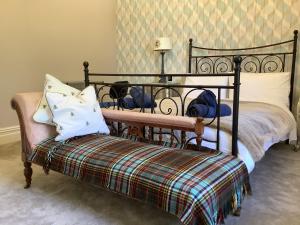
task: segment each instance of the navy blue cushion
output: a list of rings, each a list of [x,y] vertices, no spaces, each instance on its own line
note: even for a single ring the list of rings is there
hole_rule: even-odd
[[[198,117],[209,118],[213,118],[217,116],[217,108],[215,108],[211,106],[200,104],[194,104],[189,106],[187,110],[187,115],[191,117]],[[230,116],[231,114],[231,109],[228,105],[224,104],[221,104],[220,107],[220,116]]]
[[[151,95],[144,93],[144,99],[143,96],[143,89],[140,87],[135,86],[130,89],[130,95],[132,96],[133,100],[138,107],[143,108],[150,108],[155,107],[157,106],[156,102],[151,100]]]
[[[131,109],[138,108],[138,107],[135,103],[133,99],[133,98],[128,97],[126,98],[120,99],[120,107],[127,109]]]
[[[202,104],[214,107],[214,109],[217,105],[217,102],[215,94],[211,91],[210,90],[206,90],[202,92],[196,99],[196,103],[198,104]]]
[[[107,108],[115,106],[119,106],[118,105],[122,108],[129,109],[139,108],[138,107],[133,100],[133,98],[127,97],[128,98],[123,98],[118,100],[118,102],[101,102],[99,103],[101,108]]]
[[[217,116],[217,108],[218,106],[215,94],[212,91],[208,90],[204,90],[196,99],[192,100],[187,109],[187,110],[186,114],[191,117],[213,118]],[[231,109],[228,105],[224,104],[220,104],[220,116],[227,116],[231,115]]]

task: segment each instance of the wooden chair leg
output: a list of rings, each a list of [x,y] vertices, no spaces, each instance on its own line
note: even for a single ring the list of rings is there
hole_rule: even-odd
[[[24,162],[24,174],[26,182],[26,186],[25,184],[24,189],[28,189],[31,185],[32,178],[32,174],[33,172],[31,167],[31,163],[27,162]]]

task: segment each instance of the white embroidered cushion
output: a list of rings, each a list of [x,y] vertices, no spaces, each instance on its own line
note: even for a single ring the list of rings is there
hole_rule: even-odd
[[[46,93],[49,91],[54,92],[58,92],[62,94],[69,95],[76,95],[81,92],[80,91],[63,83],[54,77],[48,74],[45,75],[46,80],[45,83],[43,96],[40,102],[36,111],[33,116],[34,121],[41,123],[47,123],[45,124],[55,125],[52,121],[53,117],[46,99]]]
[[[56,128],[59,135],[54,139],[57,141],[63,141],[73,137],[96,133],[109,134],[109,129],[104,119],[98,102],[96,96],[94,88],[91,85],[77,95],[73,96],[74,95],[68,96],[60,93],[48,92],[46,94],[46,98],[48,102],[50,108],[53,115],[53,121],[56,125]]]

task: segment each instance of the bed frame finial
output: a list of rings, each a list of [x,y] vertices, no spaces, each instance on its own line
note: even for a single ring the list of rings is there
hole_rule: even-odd
[[[294,35],[297,36],[298,34],[298,30],[294,30]]]
[[[84,69],[88,69],[89,65],[89,62],[88,61],[84,61],[83,63]]]
[[[239,56],[235,56],[234,59],[234,61],[236,65],[240,65],[242,61],[242,57],[238,55]]]

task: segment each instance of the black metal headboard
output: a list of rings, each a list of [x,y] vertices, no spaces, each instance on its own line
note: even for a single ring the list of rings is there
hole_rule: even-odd
[[[228,49],[206,48],[193,45],[193,39],[189,39],[189,63],[188,72],[190,73],[203,74],[201,73],[211,74],[233,72],[234,62],[233,60],[236,55],[242,56],[241,69],[242,72],[263,73],[282,72],[291,71],[290,96],[289,95],[290,111],[292,107],[294,93],[295,71],[297,48],[298,30],[294,30],[294,38],[290,40],[268,45],[246,48]],[[194,54],[194,51],[202,52],[202,55]]]

